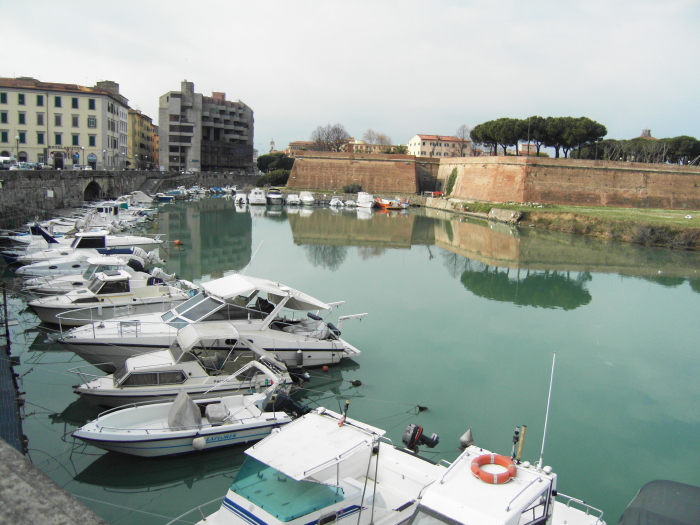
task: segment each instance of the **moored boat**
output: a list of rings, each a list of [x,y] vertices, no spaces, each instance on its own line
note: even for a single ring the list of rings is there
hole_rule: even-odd
[[[507,525],[603,525],[602,512],[576,499],[557,493],[557,476],[550,467],[520,462],[469,444],[453,463],[441,462],[436,465],[415,454],[417,445],[435,446],[440,439],[434,435],[427,437],[420,426],[410,424],[404,433],[403,442],[406,448],[395,447],[383,437],[384,431],[323,408],[319,408],[287,425],[246,450],[246,458],[218,511],[198,523],[202,525],[227,525],[253,523],[302,525],[310,523],[333,523],[352,516],[351,522],[361,525],[375,523],[397,525],[408,521],[409,525],[454,525],[480,523]]]
[[[266,194],[264,190],[260,188],[253,188],[248,195],[248,203],[251,205],[263,205],[267,204]]]
[[[269,187],[266,198],[268,203],[274,205],[283,204],[285,199],[280,188],[274,187]]]
[[[315,199],[312,193],[308,191],[304,191],[300,192],[299,197],[301,205],[306,206],[314,206],[315,202]]]
[[[294,403],[282,393],[284,382],[282,375],[274,373],[261,362],[253,361],[239,369],[234,375],[246,374],[255,367],[267,377],[270,385],[261,393],[229,395],[220,397],[194,400],[182,389],[172,402],[142,403],[102,413],[99,417],[73,432],[74,437],[99,448],[144,457],[168,456],[235,445],[259,440],[270,434],[272,430],[292,421],[291,417],[279,407],[277,401],[284,398],[287,403]],[[295,407],[303,413],[303,407]]]
[[[367,208],[371,208],[375,206],[375,202],[374,197],[370,194],[366,192],[358,192],[357,199],[356,203],[358,207]]]

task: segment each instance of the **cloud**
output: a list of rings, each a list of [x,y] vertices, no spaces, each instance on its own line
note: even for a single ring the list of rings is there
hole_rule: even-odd
[[[496,0],[489,2],[451,1],[420,2],[412,0],[342,4],[304,0],[289,2],[271,0],[263,3],[210,1],[193,6],[183,1],[122,2],[117,8],[112,4],[82,1],[58,3],[43,1],[14,3],[5,8],[4,41],[17,43],[15,53],[7,53],[0,75],[31,75],[41,80],[92,85],[100,79],[117,81],[131,104],[157,119],[158,97],[169,90],[178,90],[182,79],[193,81],[198,92],[225,91],[229,99],[244,101],[256,111],[256,146],[265,150],[273,137],[278,148],[293,140],[306,140],[316,126],[340,122],[357,138],[369,127],[388,134],[399,143],[418,133],[453,133],[458,126],[506,116],[589,116],[608,126],[610,138],[636,137],[643,127],[650,127],[655,136],[700,135],[694,90],[700,75],[691,60],[700,50],[698,2],[603,1],[573,2]]]

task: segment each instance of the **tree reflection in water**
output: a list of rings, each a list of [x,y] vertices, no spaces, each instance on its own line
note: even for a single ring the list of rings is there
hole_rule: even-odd
[[[496,267],[485,266],[483,270],[478,271],[472,270],[464,271],[461,276],[461,281],[465,288],[476,295],[487,299],[505,302],[511,302],[517,305],[547,308],[560,308],[566,310],[571,310],[590,303],[592,298],[584,284],[592,279],[589,272],[578,272],[573,279],[569,272],[556,272],[545,271],[535,273],[527,269],[523,278],[520,270],[512,277],[510,269],[500,270]]]
[[[343,246],[325,245],[310,244],[302,246],[306,252],[309,262],[315,267],[321,266],[332,271],[337,270],[345,260],[347,255],[347,247]]]

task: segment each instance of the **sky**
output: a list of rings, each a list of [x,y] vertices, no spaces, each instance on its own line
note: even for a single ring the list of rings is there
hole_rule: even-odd
[[[472,126],[500,117],[557,116],[587,116],[607,126],[609,138],[634,138],[646,127],[658,138],[688,135],[700,138],[700,67],[700,1],[680,0],[480,0],[385,0],[341,2],[329,0],[190,1],[170,0],[83,1],[7,0],[3,8],[3,49],[0,71],[2,77],[28,76],[43,81],[93,86],[99,80],[115,80],[131,106],[158,120],[158,98],[167,91],[178,91],[182,80],[194,81],[196,91],[208,96],[214,91],[226,92],[227,99],[244,101],[255,112],[255,147],[262,153],[269,151],[271,139],[278,150],[295,140],[308,140],[315,127],[341,123],[358,140],[368,129],[387,134],[395,144],[407,143],[415,134],[454,134],[461,124]]]

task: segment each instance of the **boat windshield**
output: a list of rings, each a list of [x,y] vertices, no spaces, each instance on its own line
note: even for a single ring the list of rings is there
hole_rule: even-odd
[[[160,318],[170,326],[179,329],[185,326],[191,322],[197,321],[221,308],[224,303],[200,293],[183,303],[177,307],[162,315]]]
[[[121,365],[113,374],[113,380],[115,385],[116,385],[123,379],[126,374],[127,370],[125,365]]]
[[[101,266],[99,265],[92,264],[87,268],[83,275],[83,278],[87,280],[91,279],[97,271],[103,271],[97,269]]]
[[[283,522],[288,522],[344,500],[344,494],[342,488],[334,486],[329,486],[307,481],[297,481],[253,458],[248,456],[238,473],[230,489],[234,492]]]
[[[89,284],[88,288],[92,293],[97,294],[103,285],[105,283],[101,280],[96,278]]]
[[[409,522],[408,525],[461,525],[461,523],[445,516],[433,510],[423,506],[419,506]]]

